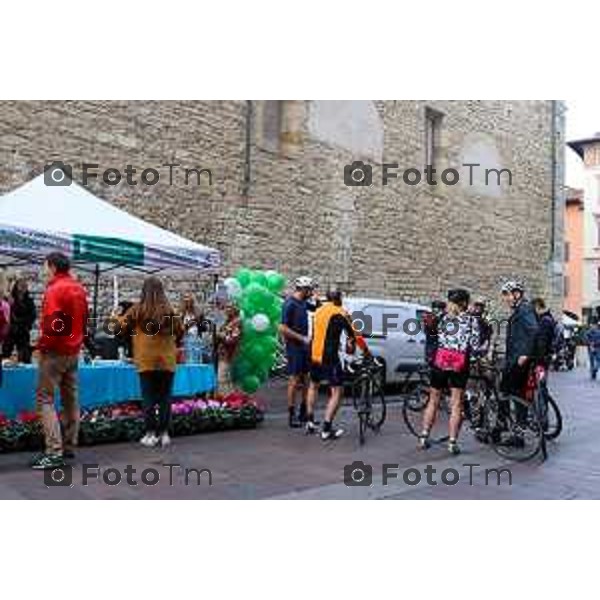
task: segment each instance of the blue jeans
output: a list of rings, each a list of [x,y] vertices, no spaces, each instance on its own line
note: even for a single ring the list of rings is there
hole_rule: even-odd
[[[594,349],[590,348],[589,351],[590,371],[592,379],[595,379],[600,365],[600,349]]]

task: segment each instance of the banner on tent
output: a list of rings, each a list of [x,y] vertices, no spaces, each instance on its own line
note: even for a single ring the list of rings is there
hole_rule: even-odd
[[[156,245],[150,246],[134,241],[83,234],[72,234],[41,231],[0,224],[0,254],[38,261],[52,251],[60,251],[71,257],[78,263],[118,265],[126,268],[155,270],[180,270],[184,269],[204,271],[216,271],[220,265],[220,253],[214,249],[204,248],[167,247]]]
[[[122,264],[130,266],[144,266],[144,246],[139,243],[120,239],[76,234],[73,237],[73,259],[77,261],[84,261],[94,263],[109,263]]]

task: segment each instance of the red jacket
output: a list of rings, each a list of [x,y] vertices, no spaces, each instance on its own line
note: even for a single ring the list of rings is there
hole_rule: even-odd
[[[88,309],[86,292],[82,285],[69,274],[56,274],[47,285],[42,304],[41,329],[37,347],[42,353],[51,351],[63,355],[75,355],[80,352],[87,330]]]

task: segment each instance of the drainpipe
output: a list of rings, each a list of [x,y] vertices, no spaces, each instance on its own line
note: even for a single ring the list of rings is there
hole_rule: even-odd
[[[247,207],[250,190],[251,180],[251,152],[252,134],[254,115],[253,101],[249,100],[246,103],[245,143],[244,164],[244,170],[242,186],[242,194],[244,207]]]
[[[551,237],[549,259],[552,271],[554,274],[554,267],[553,263],[555,256],[556,234],[556,216],[557,204],[556,183],[557,173],[556,146],[557,124],[557,101],[552,99],[551,104],[551,200]]]

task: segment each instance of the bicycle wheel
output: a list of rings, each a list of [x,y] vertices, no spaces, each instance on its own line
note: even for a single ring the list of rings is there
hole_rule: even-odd
[[[497,437],[492,438],[492,445],[497,454],[502,457],[514,461],[523,462],[532,458],[542,451],[545,441],[543,429],[537,407],[535,402],[528,402],[519,397],[510,395],[498,399],[498,422]]]
[[[543,422],[546,440],[554,440],[561,434],[563,425],[562,416],[558,406],[554,399],[546,391],[546,414]]]
[[[422,426],[423,414],[430,400],[429,387],[424,384],[419,384],[413,393],[406,395],[404,401],[402,409],[404,420],[410,432],[417,437],[421,434],[423,425]],[[432,443],[441,443],[447,441],[448,437],[448,431],[449,409],[447,393],[443,392],[440,402],[437,418],[430,432],[429,439]]]
[[[382,388],[377,380],[373,378],[370,385],[370,399],[369,403],[370,409],[367,418],[367,423],[370,429],[377,433],[379,432],[386,419],[387,409],[385,395]]]
[[[359,439],[360,445],[364,445],[366,437],[366,431],[368,424],[368,414],[363,412],[358,414],[359,420]]]
[[[366,432],[371,411],[371,379],[366,375],[361,375],[353,382],[353,405],[359,420],[359,441],[362,446],[365,442]]]

